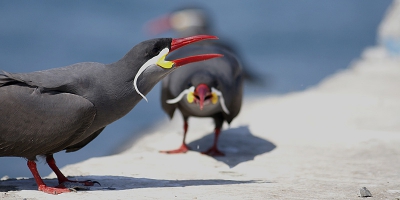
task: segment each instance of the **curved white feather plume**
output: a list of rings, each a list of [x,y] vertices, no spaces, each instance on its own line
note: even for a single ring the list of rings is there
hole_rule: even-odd
[[[224,98],[223,97],[222,92],[221,92],[218,90],[212,87],[211,90],[213,92],[220,97],[219,100],[220,103],[223,110],[226,114],[229,114],[230,113],[225,104]]]
[[[168,48],[165,48],[156,56],[150,59],[141,66],[138,71],[134,78],[133,85],[134,83],[134,87],[138,94],[143,97],[146,101],[147,102],[148,102],[147,98],[140,92],[137,86],[137,80],[140,75],[149,67],[152,65],[157,64],[157,63],[160,58],[161,57],[167,54],[168,54],[169,50]]]
[[[170,104],[174,104],[180,101],[184,96],[184,95],[189,93],[190,92],[194,92],[195,88],[194,86],[191,87],[182,91],[176,98],[167,100],[166,103]]]

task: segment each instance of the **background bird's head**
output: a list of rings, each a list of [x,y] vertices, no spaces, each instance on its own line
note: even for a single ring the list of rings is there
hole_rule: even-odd
[[[147,24],[147,30],[150,34],[155,35],[171,30],[177,33],[180,37],[184,37],[192,35],[203,34],[211,33],[210,29],[211,25],[208,12],[206,9],[199,6],[186,6],[177,9],[165,15],[158,18],[154,19]]]
[[[218,81],[217,80],[212,74],[207,71],[199,71],[191,76],[189,80],[188,86],[190,91],[188,92],[186,100],[190,103],[194,103],[198,105],[201,111],[204,107],[210,104],[216,104],[218,100],[218,97],[215,92],[212,91],[212,88],[216,89],[218,85]]]
[[[222,92],[215,87],[214,86],[210,86],[210,84],[201,83],[196,86],[192,86],[181,93],[186,93],[186,101],[190,104],[196,104],[198,105],[200,110],[202,110],[206,107],[208,107],[208,110],[213,109],[217,103],[219,103],[222,109],[222,111],[229,115],[230,112],[225,104],[225,100]],[[167,103],[176,101],[175,99],[173,100],[167,101]]]
[[[194,91],[187,94],[187,101],[190,103],[195,103],[199,105],[200,110],[203,110],[204,106],[210,104],[211,102],[214,104],[217,102],[218,98],[215,94],[212,93],[210,88],[208,85],[204,84],[198,84],[194,89]]]

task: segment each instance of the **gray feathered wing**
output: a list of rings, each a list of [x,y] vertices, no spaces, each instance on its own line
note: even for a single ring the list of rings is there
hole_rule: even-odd
[[[63,150],[71,144],[76,142],[75,139],[85,132],[93,121],[96,114],[96,110],[91,102],[81,96],[62,90],[64,83],[55,81],[56,85],[52,88],[50,82],[46,82],[45,86],[39,82],[41,80],[23,79],[29,74],[14,74],[4,73],[0,75],[0,156],[14,156],[25,157],[29,159],[34,159],[38,155],[42,155],[51,154]]]
[[[228,106],[230,113],[231,114],[227,115],[224,113],[226,121],[229,123],[239,114],[241,108],[243,95],[243,83],[245,78],[244,75],[242,66],[239,60],[236,59],[235,55],[227,52],[223,53],[227,58],[230,57],[232,58],[228,59],[227,60],[227,61],[232,70],[232,79],[231,86],[229,90],[231,92],[227,93],[227,98],[231,99],[230,100],[230,104]]]

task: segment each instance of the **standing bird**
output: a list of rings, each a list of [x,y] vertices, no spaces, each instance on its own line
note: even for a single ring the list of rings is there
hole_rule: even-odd
[[[224,57],[208,60],[201,63],[195,63],[189,64],[183,69],[169,74],[162,82],[161,102],[163,110],[172,118],[175,110],[179,108],[184,120],[184,132],[183,141],[181,147],[175,150],[165,151],[160,151],[166,153],[183,153],[187,152],[189,148],[186,144],[185,140],[188,129],[188,118],[192,116],[195,117],[210,117],[214,119],[215,125],[215,136],[214,143],[211,148],[202,153],[213,156],[222,156],[225,154],[219,150],[217,146],[221,128],[224,122],[230,123],[238,114],[241,108],[243,92],[243,76],[240,64],[234,55],[228,51],[218,46],[206,45],[193,45],[184,51],[178,51],[171,55],[171,59],[177,56],[187,56],[193,53],[197,54],[207,52],[219,53],[224,54]]]
[[[56,165],[53,157],[54,153],[64,150],[71,152],[79,150],[99,135],[106,126],[124,116],[143,98],[147,101],[144,95],[148,93],[160,80],[180,66],[190,63],[223,56],[219,54],[208,54],[191,56],[166,62],[165,57],[171,52],[188,44],[207,39],[218,39],[214,36],[200,35],[196,36],[176,39],[166,38],[147,40],[135,46],[121,59],[115,63],[105,64],[91,62],[79,63],[64,67],[29,73],[11,73],[3,72],[0,77],[0,157],[6,156],[23,157],[27,159],[27,164],[35,179],[39,190],[52,194],[57,194],[70,191],[63,183],[76,182],[68,180],[61,172]],[[56,174],[60,185],[56,187],[46,186],[38,173],[35,162],[38,155],[45,156],[49,166]],[[86,181],[79,181],[86,186],[90,186],[98,182]]]
[[[210,51],[224,54],[224,58],[219,58],[188,66],[182,71],[176,71],[165,78],[162,82],[162,98],[161,98],[163,110],[172,118],[176,108],[178,108],[182,114],[184,119],[184,134],[182,146],[176,150],[164,151],[160,151],[166,153],[184,153],[189,149],[185,142],[188,126],[188,119],[190,116],[199,117],[213,117],[215,124],[215,137],[213,146],[208,150],[202,153],[214,156],[220,156],[225,155],[217,148],[218,138],[224,121],[229,123],[237,116],[240,111],[243,93],[243,79],[252,82],[260,82],[257,76],[250,72],[247,66],[243,67],[243,60],[239,58],[238,54],[230,43],[210,40],[201,42],[191,46],[189,51],[176,51],[173,56],[178,56],[189,55],[189,53],[198,53]],[[210,16],[206,9],[198,6],[187,6],[175,10],[163,16],[153,20],[148,23],[146,29],[151,34],[158,34],[172,29],[179,37],[185,37],[198,34],[208,34],[213,31]],[[197,65],[202,65],[201,69],[197,69]]]

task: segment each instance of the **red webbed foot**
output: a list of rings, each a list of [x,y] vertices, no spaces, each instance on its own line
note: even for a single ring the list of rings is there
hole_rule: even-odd
[[[71,188],[71,189],[63,187],[49,187],[45,185],[39,185],[38,190],[41,191],[45,192],[45,193],[57,195],[63,193],[71,192],[72,191],[76,192],[76,190]]]
[[[174,150],[160,151],[161,153],[174,154],[181,153],[185,153],[189,150],[191,149],[185,144],[182,144],[180,148]]]

